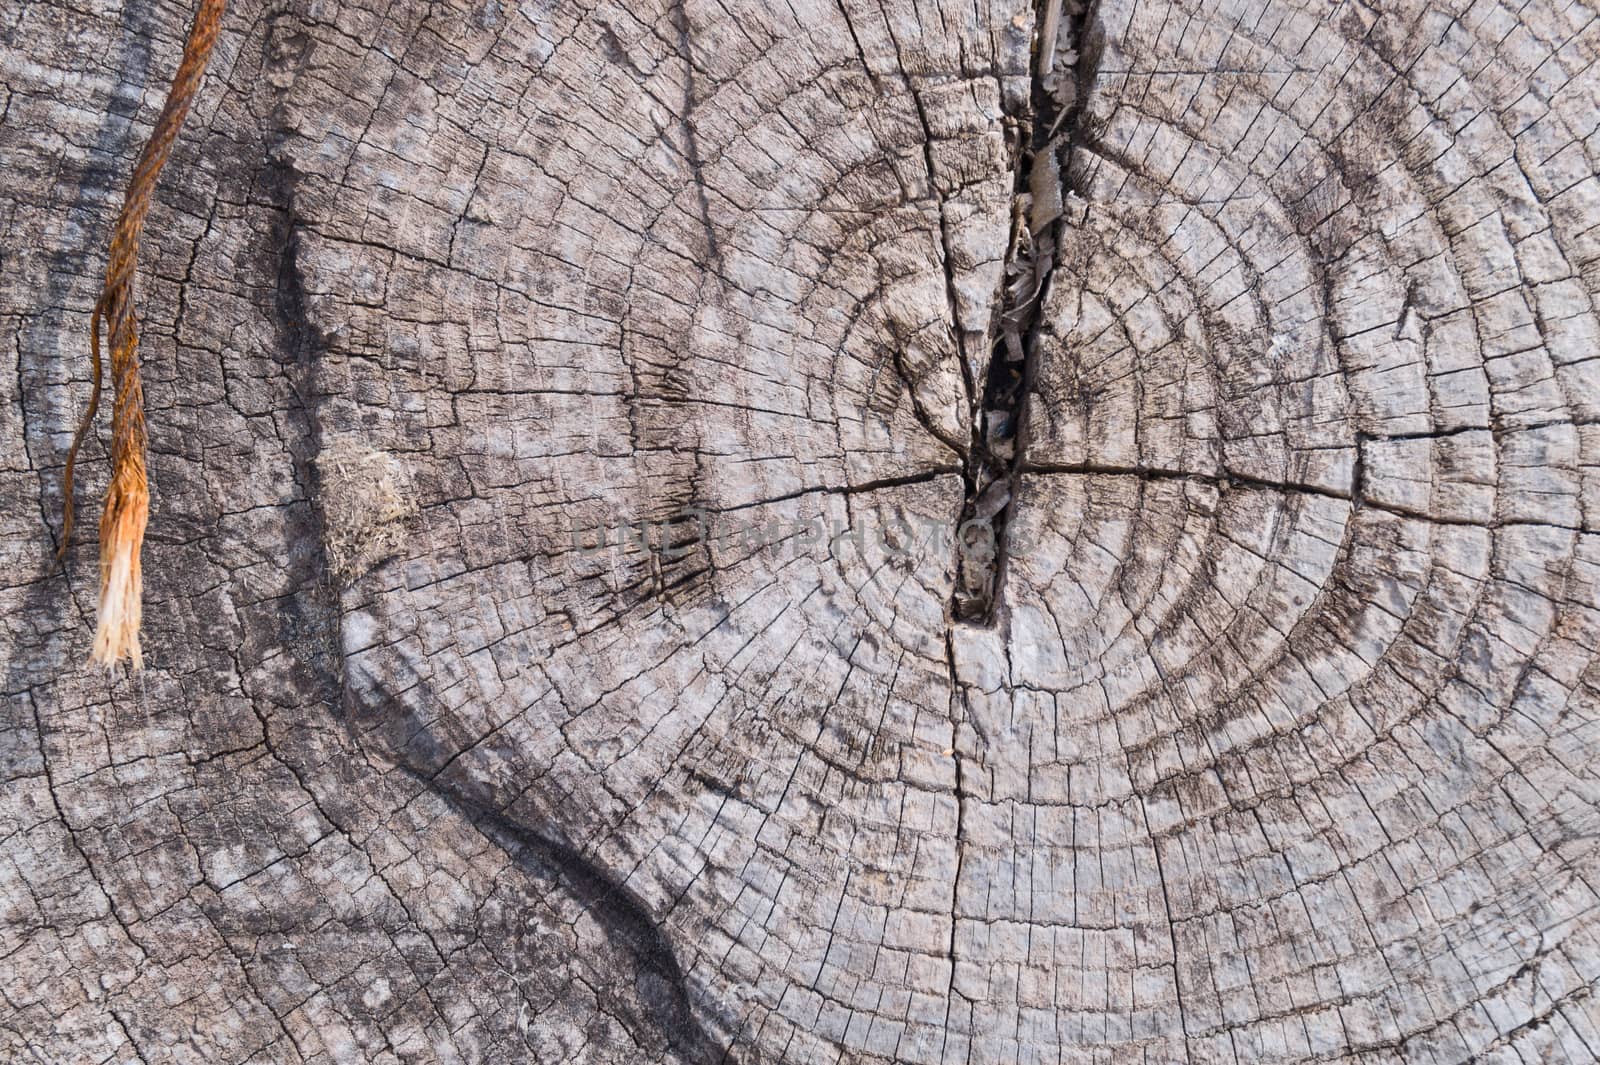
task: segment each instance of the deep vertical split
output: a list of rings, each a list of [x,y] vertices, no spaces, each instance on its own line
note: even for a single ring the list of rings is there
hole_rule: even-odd
[[[1094,5],[1086,0],[1042,0],[1036,13],[1037,32],[1032,53],[1032,83],[1028,101],[1020,112],[1009,116],[1014,122],[1012,151],[1015,207],[1005,267],[989,332],[990,360],[974,422],[965,470],[965,497],[956,534],[957,575],[951,611],[954,620],[992,625],[1007,559],[1007,531],[1015,503],[1018,472],[1027,441],[1028,396],[1036,374],[1041,312],[1054,270],[1066,195],[1071,186],[1072,152],[1083,145],[1085,105],[1096,71],[1099,49],[1093,35]]]

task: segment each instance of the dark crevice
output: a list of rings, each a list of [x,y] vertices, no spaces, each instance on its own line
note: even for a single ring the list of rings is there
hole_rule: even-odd
[[[730,1048],[721,1047],[704,1029],[696,1015],[686,977],[667,936],[643,899],[571,845],[535,830],[510,815],[466,796],[458,789],[427,778],[409,766],[402,766],[409,776],[446,801],[530,875],[559,884],[580,903],[632,965],[615,973],[620,984],[631,977],[640,1003],[653,1026],[677,1055],[691,1063],[737,1062]],[[648,1046],[649,1039],[643,1031],[634,1030],[635,1039]],[[614,1004],[626,1012],[621,1002]]]
[[[272,310],[277,352],[288,393],[285,440],[299,499],[285,510],[284,564],[294,591],[270,605],[273,620],[262,619],[263,631],[277,630],[281,646],[295,648],[295,684],[304,697],[334,704],[344,681],[337,592],[329,577],[317,461],[323,445],[315,397],[318,368],[329,343],[311,323],[307,296],[300,264],[301,228],[295,206],[296,173],[283,156],[281,143],[269,144],[258,185],[272,213],[269,235],[269,276],[273,277]]]
[[[282,544],[274,552],[287,578],[284,594],[245,607],[241,630],[260,635],[247,639],[235,657],[241,676],[249,674],[255,664],[285,648],[292,696],[305,704],[337,705],[343,681],[338,597],[329,579],[316,462],[322,443],[317,401],[320,366],[330,343],[312,322],[300,255],[303,235],[308,228],[296,203],[300,180],[289,153],[293,130],[286,116],[287,90],[273,85],[261,101],[260,137],[238,164],[251,180],[244,199],[259,220],[251,270],[259,285],[258,310],[271,326],[274,341],[268,353],[275,364],[274,390],[281,390],[283,413],[275,428],[288,457],[296,495],[283,508]],[[266,30],[259,59],[263,67],[289,73],[305,70],[313,45],[291,3],[281,3],[265,14]],[[225,391],[229,374],[224,356],[220,356]]]
[[[537,800],[516,809],[495,796],[493,785],[468,773],[449,772],[461,752],[450,752],[433,721],[425,719],[418,705],[438,705],[436,693],[420,697],[414,688],[403,695],[379,683],[362,696],[347,682],[340,696],[345,724],[357,746],[382,752],[379,759],[452,808],[504,854],[522,874],[546,887],[546,893],[567,893],[595,923],[614,950],[584,959],[587,966],[606,980],[590,989],[644,1052],[664,1043],[676,1058],[691,1065],[738,1065],[741,1058],[732,1045],[722,1046],[707,1030],[707,1020],[726,1026],[732,1021],[720,1004],[694,995],[664,920],[613,871],[570,839],[559,819]],[[739,787],[700,773],[695,778],[713,790],[737,797]],[[540,957],[536,949],[523,964],[558,966],[561,959]]]
[[[964,471],[965,496],[956,535],[957,576],[951,611],[956,621],[992,625],[1006,561],[1007,529],[1014,506],[1019,472],[1027,441],[1028,397],[1037,374],[1041,313],[1053,271],[1067,193],[1074,192],[1073,152],[1086,144],[1085,103],[1096,74],[1099,49],[1093,42],[1094,5],[1064,0],[1042,0],[1035,15],[1040,32],[1033,51],[1031,96],[1022,111],[1014,116],[1014,193],[1018,207],[996,312],[990,328],[990,359],[972,429],[972,439]],[[1043,39],[1049,29],[1057,29],[1052,40]]]
[[[950,899],[950,926],[947,950],[950,966],[945,1005],[945,1027],[948,1032],[951,1025],[951,1013],[957,993],[958,937],[961,883],[965,850],[967,793],[965,770],[961,748],[962,743],[961,730],[967,716],[965,709],[965,693],[960,681],[954,642],[948,629],[945,634],[945,652],[950,692],[950,717],[952,725],[951,754],[954,761],[953,789],[956,807],[953,844],[955,860]]]
[[[361,742],[360,706],[353,705],[340,633],[341,609],[324,544],[324,516],[317,464],[324,444],[317,374],[331,342],[314,323],[301,257],[303,237],[311,229],[295,206],[299,177],[287,148],[290,134],[276,115],[259,179],[259,191],[272,215],[268,246],[272,320],[276,326],[279,356],[291,393],[291,451],[294,476],[304,502],[289,509],[287,557],[295,592],[273,604],[280,646],[293,648],[306,675],[296,679],[304,697],[342,707],[352,737]],[[614,1003],[639,1044],[651,1045],[657,1032],[681,1059],[697,1063],[737,1060],[707,1036],[669,938],[643,901],[600,865],[548,832],[542,832],[436,778],[425,755],[421,765],[402,760],[399,768],[465,816],[530,875],[569,890],[619,949],[615,972],[619,986],[631,986],[643,1012],[631,1011],[621,999]],[[279,757],[316,801],[311,782],[280,753]],[[281,47],[293,47],[294,34],[278,33],[273,40]],[[699,167],[692,127],[686,121],[693,165]],[[708,216],[707,234],[712,257],[718,253]],[[384,704],[391,711],[406,704],[395,697]],[[345,830],[325,811],[329,823]]]

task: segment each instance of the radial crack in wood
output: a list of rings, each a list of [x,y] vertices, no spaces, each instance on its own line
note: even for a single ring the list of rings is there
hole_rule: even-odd
[[[1053,276],[1064,201],[1072,196],[1061,162],[1084,137],[1078,118],[1085,113],[1082,103],[1094,79],[1098,52],[1093,7],[1075,6],[1066,25],[1061,24],[1059,0],[1045,4],[1041,33],[1034,43],[1032,89],[1022,112],[1012,117],[1015,198],[1009,250],[988,337],[991,351],[965,467],[966,493],[955,538],[957,571],[952,613],[960,621],[992,623],[1007,554],[1007,526],[1017,491],[1016,475],[1026,456],[1028,397],[1033,385],[1041,329],[1040,310]],[[1069,61],[1057,68],[1058,53]]]

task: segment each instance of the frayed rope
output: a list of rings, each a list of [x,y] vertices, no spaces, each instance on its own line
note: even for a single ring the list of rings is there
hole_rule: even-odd
[[[89,405],[76,431],[63,471],[63,527],[57,559],[64,560],[73,525],[73,474],[79,449],[97,414],[102,388],[101,321],[107,323],[112,377],[115,393],[112,416],[111,478],[100,523],[100,569],[99,602],[91,662],[111,666],[127,657],[135,670],[143,667],[139,636],[142,610],[141,548],[148,516],[149,490],[146,467],[147,435],[137,349],[138,341],[133,291],[139,241],[157,178],[167,160],[207,67],[227,0],[200,0],[183,56],[151,136],[138,159],[110,243],[104,286],[91,319],[92,390]]]

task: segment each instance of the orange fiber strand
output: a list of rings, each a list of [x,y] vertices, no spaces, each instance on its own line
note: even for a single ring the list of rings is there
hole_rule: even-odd
[[[111,240],[104,286],[91,318],[93,385],[90,402],[69,451],[63,475],[64,511],[60,555],[65,556],[73,521],[72,476],[79,448],[97,413],[101,391],[100,327],[103,320],[107,328],[112,380],[115,392],[112,415],[111,478],[100,523],[100,569],[99,602],[91,662],[111,666],[125,658],[138,670],[143,664],[139,635],[142,609],[141,549],[148,516],[147,439],[133,298],[139,240],[149,209],[156,181],[170,154],[207,66],[227,0],[201,0],[177,71],[156,125],[136,164]]]

